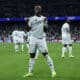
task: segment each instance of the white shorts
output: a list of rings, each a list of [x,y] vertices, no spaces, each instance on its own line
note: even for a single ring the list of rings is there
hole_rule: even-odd
[[[48,52],[46,40],[43,38],[44,39],[39,39],[32,37],[30,38],[29,47],[29,53],[36,53],[37,48],[41,53],[43,53]]]
[[[69,35],[65,35],[67,36],[62,36],[62,44],[72,44],[71,36]]]

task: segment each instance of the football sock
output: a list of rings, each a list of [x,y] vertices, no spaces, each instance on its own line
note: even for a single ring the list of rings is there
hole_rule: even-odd
[[[72,56],[72,46],[67,47],[69,48],[69,56]]]
[[[29,63],[29,73],[31,73],[32,72],[35,61],[34,58],[30,58]]]
[[[19,47],[16,43],[15,45],[15,50],[16,52],[19,51]]]
[[[49,55],[45,55],[47,56],[45,57],[50,68],[50,69],[53,73],[54,70],[55,72],[53,62]]]
[[[24,45],[22,43],[22,47],[21,45],[22,48],[22,51],[24,51]]]
[[[63,47],[62,50],[62,57],[64,57],[65,56],[66,48],[67,47]]]

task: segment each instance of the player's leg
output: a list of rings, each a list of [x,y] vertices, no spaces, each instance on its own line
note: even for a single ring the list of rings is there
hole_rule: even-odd
[[[14,48],[15,48],[15,52],[18,52],[19,50],[19,44],[17,43],[15,43]]]
[[[60,57],[65,57],[65,53],[67,49],[67,44],[63,44],[62,51],[62,56]]]
[[[16,53],[17,51],[18,53],[19,49],[18,39],[13,39],[14,47]]]
[[[24,75],[24,77],[32,76],[33,74],[32,73],[35,61],[35,57],[36,49],[36,40],[32,39],[31,39],[29,43],[29,52],[30,56],[29,63],[29,69],[28,74]],[[34,42],[33,43],[33,41],[34,41]]]
[[[56,73],[54,67],[53,62],[51,58],[48,54],[48,51],[46,41],[42,40],[41,40],[38,46],[39,49],[42,53],[48,64],[52,73],[52,77],[55,77]]]
[[[23,53],[24,50],[24,43],[21,43],[21,49]]]
[[[49,55],[48,56],[48,52],[44,52],[43,55],[45,58],[48,64],[51,71],[51,73],[52,75],[50,76],[55,77],[56,75],[56,73],[54,67],[53,61]]]
[[[5,38],[3,36],[2,41],[2,46],[5,47]]]
[[[69,44],[68,47],[69,53],[69,57],[74,57],[72,54],[72,44]]]
[[[72,54],[72,41],[70,35],[69,35],[67,40],[68,44],[69,56],[70,57],[74,57]]]
[[[24,75],[24,77],[28,77],[33,76],[33,73],[32,73],[35,62],[35,58],[34,60],[35,56],[35,53],[29,53],[30,55],[29,64],[29,68],[27,69],[29,69],[27,74]]]
[[[67,49],[67,37],[65,36],[63,37],[62,38],[62,42],[63,46],[62,49],[62,53],[61,57],[65,57],[65,53]]]
[[[37,48],[36,52],[35,59],[37,59],[39,55],[39,50]]]
[[[32,73],[35,62],[35,53],[29,53],[30,55],[29,64],[28,73],[23,76],[26,77],[33,76],[33,73]]]
[[[24,49],[24,40],[22,39],[18,40],[20,41],[21,46],[21,50],[23,53]]]

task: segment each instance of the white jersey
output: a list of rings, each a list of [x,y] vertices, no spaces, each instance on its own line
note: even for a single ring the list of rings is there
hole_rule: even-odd
[[[27,34],[23,31],[19,31],[19,36],[21,39],[25,39],[24,38],[26,35]]]
[[[61,29],[62,33],[62,43],[65,44],[72,44],[71,37],[70,33],[67,31],[70,31],[70,27],[68,23],[64,23]]]
[[[13,39],[19,38],[19,31],[16,30],[12,32],[12,35]]]
[[[70,32],[70,25],[68,23],[64,23],[62,26],[61,30],[62,32],[62,36],[70,35],[71,34],[66,31],[69,30]]]
[[[19,35],[19,31],[16,30],[12,32],[12,36],[14,44],[15,43],[19,43],[20,41]]]
[[[37,17],[39,16],[34,16],[30,18],[29,21],[28,25],[31,27],[31,36],[35,37],[36,38],[43,38],[44,36],[44,26],[47,25],[47,21],[44,20],[47,19],[43,16]]]

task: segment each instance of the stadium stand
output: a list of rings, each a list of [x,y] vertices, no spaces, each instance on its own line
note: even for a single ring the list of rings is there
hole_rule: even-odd
[[[0,18],[17,17],[28,17],[32,15],[33,15],[33,6],[36,4],[40,4],[43,8],[43,14],[46,16],[79,16],[80,14],[80,1],[78,0],[49,0],[51,1],[47,0],[37,0],[39,1],[33,0],[0,0]],[[14,29],[15,27],[19,27],[23,29],[23,27],[26,32],[26,23],[25,21],[19,22],[21,21],[12,21],[8,22],[0,22],[0,35],[1,37],[4,33],[4,32],[8,34],[5,36],[11,35],[11,33]],[[52,36],[56,38],[60,38],[60,32],[61,34],[60,30],[61,26],[62,25],[64,21],[51,21],[53,20],[49,21],[49,26],[50,26],[47,32],[47,35],[51,37]],[[79,41],[80,39],[80,25],[79,21],[71,21],[71,26],[72,36],[78,39]]]

